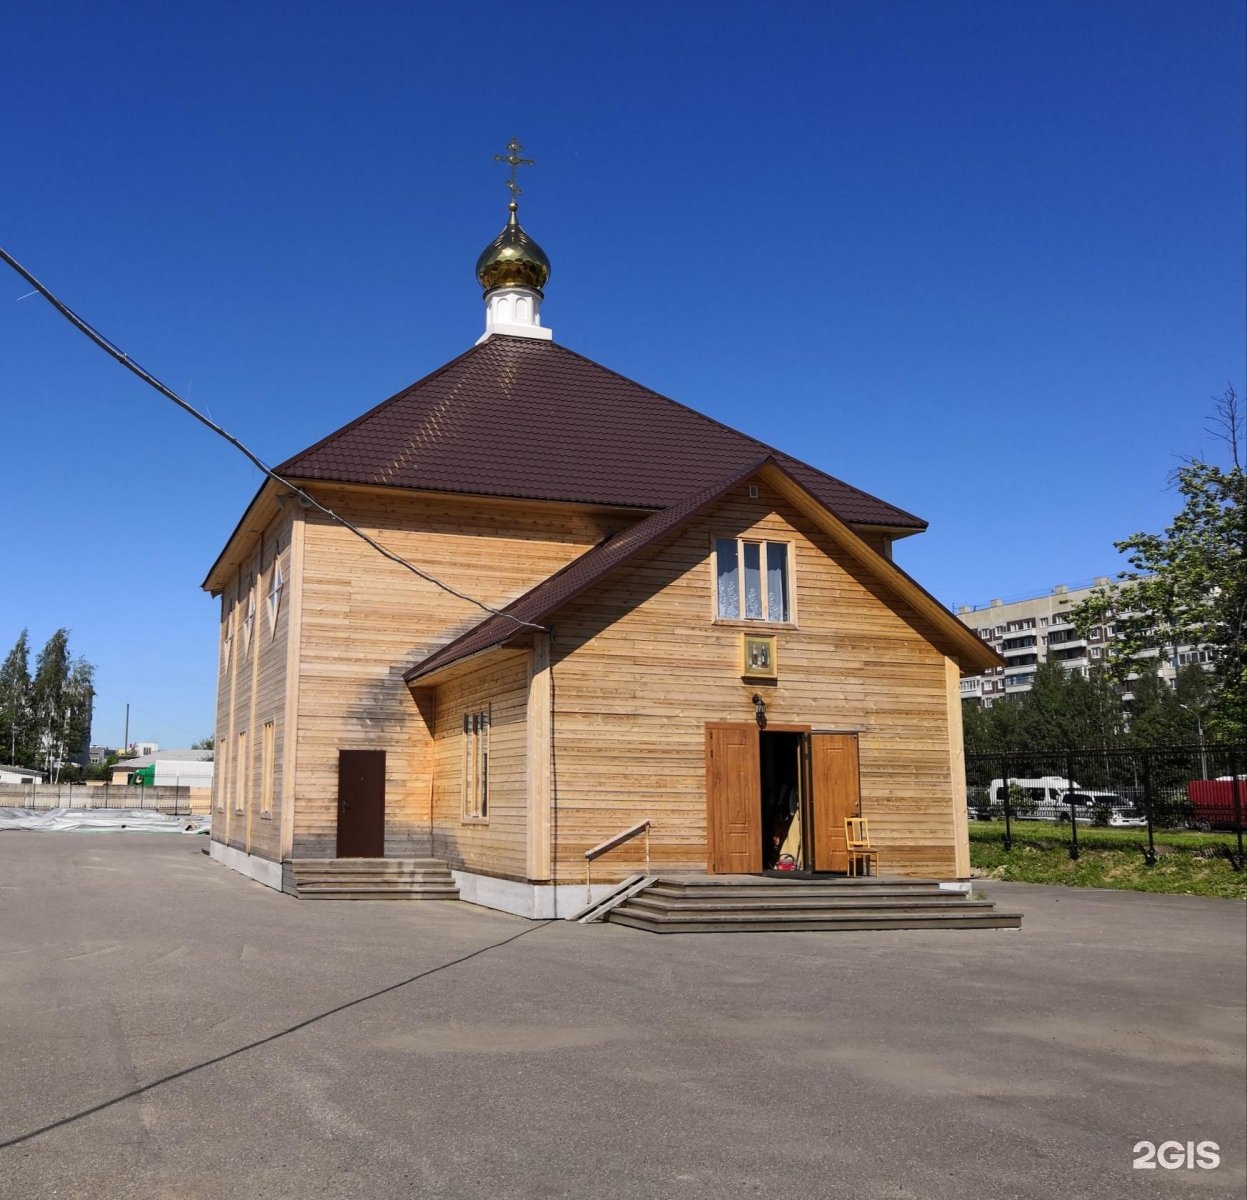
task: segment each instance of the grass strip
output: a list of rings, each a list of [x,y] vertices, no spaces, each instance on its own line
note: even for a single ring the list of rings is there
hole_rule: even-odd
[[[1230,857],[1237,844],[1233,834],[1157,831],[1155,837],[1157,856],[1156,864],[1148,866],[1142,853],[1147,844],[1145,830],[1098,829],[1078,827],[1079,859],[1069,857],[1069,829],[1035,821],[1012,824],[1013,848],[1005,851],[1003,824],[976,822],[970,825],[971,863],[979,877],[1044,884],[1118,889],[1167,894],[1183,894],[1247,900],[1247,871],[1235,871]]]

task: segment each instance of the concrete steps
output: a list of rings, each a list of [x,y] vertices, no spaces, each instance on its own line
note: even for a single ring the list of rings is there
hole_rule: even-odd
[[[459,899],[459,892],[444,861],[434,859],[398,858],[359,859],[339,858],[335,859],[291,860],[283,874],[284,889],[302,898],[345,900],[386,900]]]
[[[958,928],[1019,928],[1021,915],[997,912],[992,902],[944,889],[932,881],[897,879],[796,879],[789,881],[760,878],[755,880],[677,879],[660,877],[606,914],[604,921],[657,933]]]

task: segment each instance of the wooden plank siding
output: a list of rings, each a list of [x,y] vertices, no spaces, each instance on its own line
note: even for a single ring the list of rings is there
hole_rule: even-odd
[[[291,647],[290,620],[294,570],[291,548],[294,514],[280,512],[260,534],[221,597],[221,629],[218,653],[218,682],[211,836],[245,852],[276,860],[282,857],[282,817],[286,783],[287,680]],[[273,722],[272,806],[269,812],[260,811],[264,782],[264,724]],[[283,587],[275,623],[270,617],[269,592],[274,564],[281,564]],[[255,610],[249,639],[245,633],[249,597],[254,596]],[[246,749],[246,768],[240,773],[238,749],[241,743]],[[243,794],[239,796],[239,778],[246,780]],[[227,631],[233,632],[227,647]]]
[[[428,854],[433,760],[429,729],[401,676],[413,663],[477,623],[485,615],[479,607],[452,596],[379,555],[351,533],[311,509],[305,514],[299,659],[298,778],[293,840],[295,857],[333,857],[336,838],[336,767],[338,749],[386,749],[386,856]],[[404,491],[314,487],[317,498],[401,556],[459,590],[495,607],[505,604],[600,541],[621,520],[572,507],[423,495]],[[508,871],[524,875],[522,842],[518,864],[505,852]]]
[[[332,857],[336,853],[338,751],[386,750],[386,854],[442,856],[455,868],[517,880],[583,881],[584,851],[643,820],[651,819],[651,866],[657,870],[705,870],[707,850],[705,723],[753,721],[752,694],[763,695],[770,723],[858,733],[862,802],[884,871],[946,877],[962,872],[965,832],[956,820],[958,751],[950,737],[958,671],[933,644],[930,627],[767,481],[758,479],[759,497],[750,500],[747,485],[555,614],[549,644],[492,652],[413,694],[401,678],[411,665],[482,620],[483,611],[395,565],[320,513],[291,506],[277,514],[240,561],[223,596],[212,836],[267,859]],[[615,510],[310,484],[320,501],[435,577],[496,608],[506,604],[633,519]],[[796,617],[790,624],[715,620],[711,546],[720,535],[788,542]],[[464,714],[487,709],[490,715],[489,813],[483,822],[463,818]],[[762,631],[777,633],[778,682],[744,681],[739,675],[741,634]],[[643,839],[634,839],[594,863],[595,879],[619,878],[645,868]],[[274,812],[260,815],[262,725],[275,724]],[[233,750],[245,730],[250,787],[240,812],[235,812]],[[275,632],[268,627],[267,589],[278,554],[286,583]],[[256,627],[249,647],[241,636],[249,586],[256,589]],[[232,619],[232,648],[225,654],[225,630]]]
[[[949,878],[959,868],[945,656],[931,644],[926,623],[889,594],[824,533],[762,481],[757,499],[749,499],[746,485],[641,559],[566,606],[554,618],[556,873],[564,879],[583,869],[583,850],[646,818],[652,820],[651,856],[654,869],[702,870],[706,866],[705,722],[753,720],[752,694],[763,695],[769,722],[859,733],[862,803],[884,870]],[[787,541],[791,545],[796,624],[714,620],[711,547],[715,536]],[[743,681],[739,674],[740,635],[746,630],[778,633],[778,683]],[[602,860],[602,879],[643,869],[642,848],[634,842]]]
[[[453,867],[510,879],[528,878],[528,803],[527,704],[530,652],[510,651],[491,657],[489,665],[436,689],[432,842],[431,853]],[[465,818],[463,785],[465,757],[464,715],[487,710],[489,717],[488,810],[484,819]]]

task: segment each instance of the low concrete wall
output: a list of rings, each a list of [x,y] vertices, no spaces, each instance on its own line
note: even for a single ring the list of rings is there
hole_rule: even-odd
[[[91,809],[145,809],[171,813],[208,813],[210,809],[210,789],[183,787],[137,787],[125,785],[97,784],[44,784],[36,786],[0,784],[0,806],[46,810],[60,808]]]

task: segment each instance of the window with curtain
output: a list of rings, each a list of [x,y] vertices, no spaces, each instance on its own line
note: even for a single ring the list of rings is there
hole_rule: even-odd
[[[788,543],[719,538],[715,542],[716,611],[719,618],[782,622],[791,620]]]

